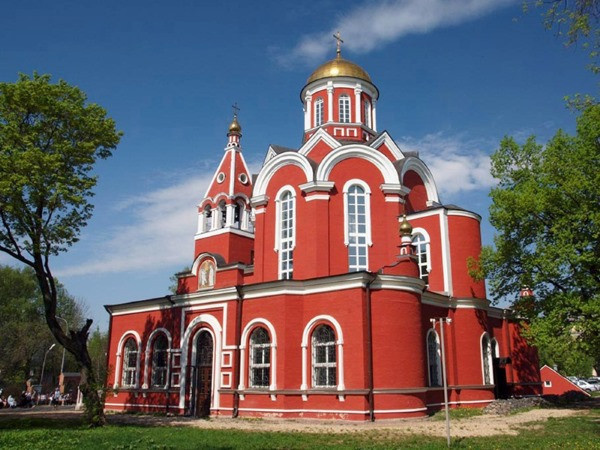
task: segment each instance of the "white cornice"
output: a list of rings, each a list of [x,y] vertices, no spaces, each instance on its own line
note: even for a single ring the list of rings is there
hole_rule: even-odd
[[[194,239],[197,240],[203,239],[211,237],[218,235],[229,233],[249,238],[254,239],[254,234],[247,231],[241,230],[237,228],[231,227],[225,227],[219,229],[213,230],[206,232],[196,234]]]
[[[322,191],[330,192],[333,188],[335,186],[335,182],[331,181],[312,181],[299,185],[299,187],[304,193],[308,193],[316,191],[324,192]]]
[[[388,133],[386,130],[381,135],[369,143],[369,146],[375,149],[379,149],[380,146],[385,143],[385,144],[391,152],[395,159],[398,160],[402,159],[405,157],[401,150]]]
[[[319,128],[305,143],[298,151],[298,153],[305,156],[316,146],[319,141],[323,141],[332,149],[339,148],[342,144],[321,128]]]
[[[268,203],[269,198],[268,196],[263,194],[264,195],[257,195],[252,197],[251,200],[251,206],[254,208],[265,205]]]
[[[449,216],[461,216],[471,218],[476,220],[480,223],[482,217],[475,213],[469,211],[448,209],[447,214]]]

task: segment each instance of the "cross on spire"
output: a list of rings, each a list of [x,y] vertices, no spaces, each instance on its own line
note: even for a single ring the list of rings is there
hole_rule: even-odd
[[[341,56],[341,45],[344,41],[341,39],[341,35],[339,29],[333,36],[336,40],[336,49],[337,57],[340,58]]]
[[[234,116],[237,117],[237,115],[240,109],[237,104],[237,102],[235,102],[232,106]]]

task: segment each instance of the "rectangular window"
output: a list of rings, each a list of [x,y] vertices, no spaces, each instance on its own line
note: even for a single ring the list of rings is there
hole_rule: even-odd
[[[350,99],[347,95],[342,95],[339,99],[339,122],[344,123],[350,123]]]
[[[280,201],[279,234],[279,259],[280,279],[293,279],[293,258],[294,236],[295,229],[294,218],[294,211],[295,203],[293,195],[288,191],[283,194]]]

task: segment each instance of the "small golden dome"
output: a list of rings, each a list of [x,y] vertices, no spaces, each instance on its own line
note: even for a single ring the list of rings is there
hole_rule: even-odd
[[[407,221],[406,215],[403,215],[403,218],[399,228],[400,234],[402,236],[411,236],[412,234],[413,228],[411,224]]]
[[[229,126],[229,134],[236,133],[236,134],[240,134],[242,130],[242,128],[241,126],[237,120],[237,115],[234,115],[233,119],[230,125]]]
[[[356,64],[342,58],[339,56],[319,66],[310,76],[307,81],[308,84],[320,79],[332,77],[352,77],[367,81],[372,84],[372,81],[368,73],[362,68]]]

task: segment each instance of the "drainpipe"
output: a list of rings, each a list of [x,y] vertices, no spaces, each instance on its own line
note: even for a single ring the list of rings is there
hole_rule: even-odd
[[[372,423],[375,419],[374,412],[374,388],[373,365],[373,352],[372,331],[371,298],[371,286],[378,276],[372,273],[368,273],[370,278],[365,287],[366,299],[366,309],[367,341],[367,364],[368,392],[369,414],[369,418]]]
[[[234,397],[232,417],[237,419],[239,411],[239,390],[240,370],[241,358],[240,354],[241,340],[242,315],[243,309],[243,294],[241,285],[236,285],[235,288],[237,292],[237,305],[236,328],[235,342],[236,342],[235,364],[234,389]]]

